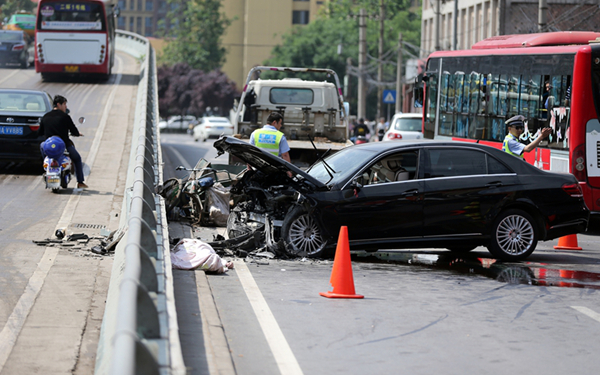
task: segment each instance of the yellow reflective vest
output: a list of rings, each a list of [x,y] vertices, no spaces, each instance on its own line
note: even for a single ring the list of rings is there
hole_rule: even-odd
[[[282,132],[275,130],[259,129],[254,132],[254,145],[259,148],[271,153],[276,156],[279,156],[279,145],[284,134]]]
[[[520,154],[520,155],[513,153],[510,149],[508,145],[508,143],[511,139],[514,140],[518,141],[518,139],[516,137],[509,133],[505,138],[503,142],[503,145],[502,150],[507,153],[517,157],[519,157],[523,159],[524,157],[523,153]]]

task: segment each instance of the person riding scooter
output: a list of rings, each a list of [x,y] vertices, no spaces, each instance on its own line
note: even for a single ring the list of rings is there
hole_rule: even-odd
[[[60,95],[56,95],[53,100],[53,110],[45,114],[40,121],[40,126],[38,132],[38,136],[43,136],[45,140],[52,136],[59,136],[65,144],[66,148],[75,167],[76,176],[78,183],[76,188],[89,188],[84,182],[84,178],[82,160],[80,155],[69,137],[69,133],[74,136],[84,136],[79,131],[68,114],[67,103],[67,99]]]

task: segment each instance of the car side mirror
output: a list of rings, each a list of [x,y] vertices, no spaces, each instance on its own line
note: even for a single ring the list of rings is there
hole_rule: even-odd
[[[78,120],[79,123],[81,124],[85,123],[86,119],[85,121],[85,117],[80,117]]]

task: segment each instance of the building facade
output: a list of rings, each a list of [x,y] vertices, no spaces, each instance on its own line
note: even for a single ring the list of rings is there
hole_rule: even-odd
[[[292,27],[304,25],[315,19],[319,8],[324,4],[326,0],[222,0],[222,6],[221,10],[232,23],[227,29],[222,40],[223,46],[227,49],[226,62],[222,69],[240,88],[244,84],[248,71],[253,67],[261,64],[270,57],[272,49],[282,41],[282,35],[290,31]],[[157,36],[160,20],[166,20],[168,8],[167,0],[119,0],[118,4],[121,12],[117,22],[117,28],[137,33],[147,37]]]
[[[282,42],[282,35],[290,31],[292,27],[304,25],[315,19],[319,9],[325,2],[320,0],[223,0],[223,10],[227,18],[232,19],[232,23],[227,29],[223,38],[223,45],[227,50],[226,61],[222,69],[237,85],[241,89],[245,82],[249,70],[253,67],[261,64],[270,57],[273,48]]]
[[[446,50],[454,49],[454,43],[457,49],[468,49],[475,43],[486,38],[501,35],[534,33],[538,31],[539,0],[457,0],[451,1],[435,0],[423,0],[421,40],[422,58],[437,49]],[[600,8],[598,0],[547,0],[547,14],[545,31],[591,31],[600,29]],[[436,23],[436,16],[439,1],[439,31]],[[457,4],[458,11],[454,12]],[[454,25],[456,21],[456,34]],[[439,40],[435,38],[439,34]]]

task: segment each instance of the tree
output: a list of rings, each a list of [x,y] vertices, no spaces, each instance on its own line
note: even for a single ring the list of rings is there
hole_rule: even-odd
[[[0,19],[2,21],[6,18],[10,18],[10,16],[22,10],[29,12],[33,12],[33,10],[37,5],[30,0],[2,0],[0,3],[1,10]]]
[[[170,67],[165,65],[159,67],[157,72],[158,80],[159,108],[160,116],[164,118],[173,115],[193,115],[197,117],[204,115],[210,106],[212,113],[225,116],[233,106],[233,99],[239,94],[234,83],[223,73],[219,70],[214,70],[207,73],[201,70],[193,69],[186,63],[177,63]]]
[[[369,17],[367,21],[368,79],[370,83],[367,101],[367,118],[375,118],[377,98],[376,74],[378,57],[379,21],[378,19],[380,0],[339,0],[329,2],[323,8],[317,19],[305,26],[294,27],[290,32],[283,36],[283,43],[273,49],[271,58],[264,62],[265,65],[330,68],[340,76],[349,75],[350,93],[345,99],[350,102],[351,112],[356,113],[356,88],[358,84],[358,23],[356,16],[361,8],[367,9]],[[411,8],[413,2],[409,0],[385,0],[386,14],[384,44],[384,81],[389,83],[389,88],[395,89],[396,71],[396,54],[399,32],[403,32],[403,40],[417,47],[420,43],[420,8],[416,6]],[[262,78],[280,78],[280,75],[265,71]],[[406,59],[418,55],[418,50],[410,54],[405,48],[404,53]],[[353,62],[351,68],[346,65],[347,58]],[[341,43],[341,53],[338,55],[338,47]]]
[[[162,36],[170,40],[159,59],[161,63],[169,65],[182,62],[189,64],[191,68],[206,71],[210,71],[221,67],[225,60],[226,49],[221,44],[221,39],[227,26],[231,23],[220,10],[221,0],[192,0],[188,1],[178,0],[167,0],[170,7],[166,21],[161,23]]]

